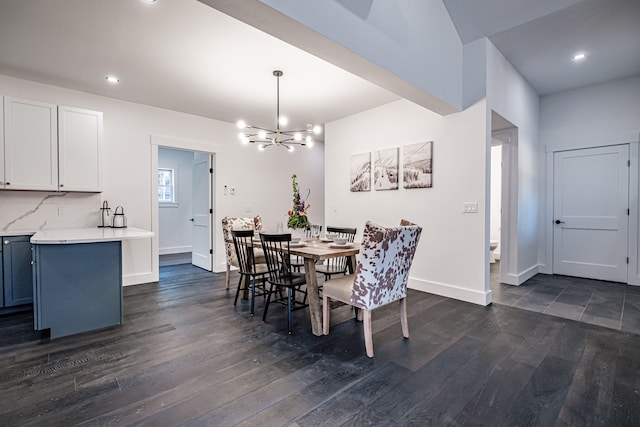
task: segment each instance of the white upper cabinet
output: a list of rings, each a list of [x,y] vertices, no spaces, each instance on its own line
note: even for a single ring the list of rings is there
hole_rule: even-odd
[[[58,190],[58,155],[57,132],[57,105],[9,97],[4,97],[4,182],[4,189],[27,190]]]
[[[4,156],[4,104],[0,98],[0,118],[3,120],[0,120],[0,189],[5,189],[5,179]]]
[[[58,127],[59,191],[96,192],[101,191],[102,177],[102,168],[101,164],[103,135],[103,116],[102,112],[93,111],[64,106],[58,106]]]

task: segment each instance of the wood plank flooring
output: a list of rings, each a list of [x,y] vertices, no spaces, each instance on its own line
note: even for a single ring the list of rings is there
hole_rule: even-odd
[[[320,337],[312,336],[307,311],[294,312],[294,335],[287,335],[285,308],[276,305],[270,308],[266,324],[261,321],[262,299],[256,305],[256,316],[251,319],[247,300],[233,306],[234,291],[224,290],[224,274],[211,274],[186,264],[161,268],[161,282],[125,288],[125,325],[54,340],[32,330],[32,316],[28,313],[0,316],[0,426],[137,425],[292,426],[343,425],[448,425],[527,426],[580,425],[640,426],[640,335],[501,305],[483,307],[414,291],[408,297],[410,340],[402,339],[398,306],[394,304],[373,313],[375,359],[366,358],[362,329],[347,306],[333,309],[331,335]]]

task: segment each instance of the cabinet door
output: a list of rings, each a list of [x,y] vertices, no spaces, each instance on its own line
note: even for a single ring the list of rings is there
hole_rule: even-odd
[[[9,97],[4,97],[4,164],[5,188],[19,190],[58,190],[57,108],[54,104],[32,101]]]
[[[63,106],[59,106],[58,114],[59,140],[58,144],[59,154],[59,191],[79,191],[96,192],[101,191],[101,181],[102,167],[101,162],[103,134],[103,113],[99,112]]]
[[[9,307],[24,304],[32,303],[33,287],[33,280],[31,263],[32,259],[31,245],[29,240],[30,236],[20,236],[16,237],[3,237],[3,251],[2,255],[4,275],[4,303],[5,307]]]

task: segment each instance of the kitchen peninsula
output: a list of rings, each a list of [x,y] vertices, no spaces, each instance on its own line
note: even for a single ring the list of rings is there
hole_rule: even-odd
[[[30,239],[34,251],[33,258],[33,275],[34,329],[39,330],[50,329],[51,339],[123,323],[122,290],[122,240],[152,238],[153,232],[135,228],[75,228],[37,231]]]

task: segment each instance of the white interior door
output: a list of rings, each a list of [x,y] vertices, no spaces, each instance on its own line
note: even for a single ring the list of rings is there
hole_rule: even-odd
[[[559,152],[554,153],[554,204],[553,273],[558,274],[627,283],[628,225],[629,145],[614,146]]]
[[[211,208],[212,204],[211,195],[211,181],[212,173],[210,172],[212,166],[211,155],[197,152],[194,154],[192,186],[192,264],[208,271],[212,271],[212,217]]]

